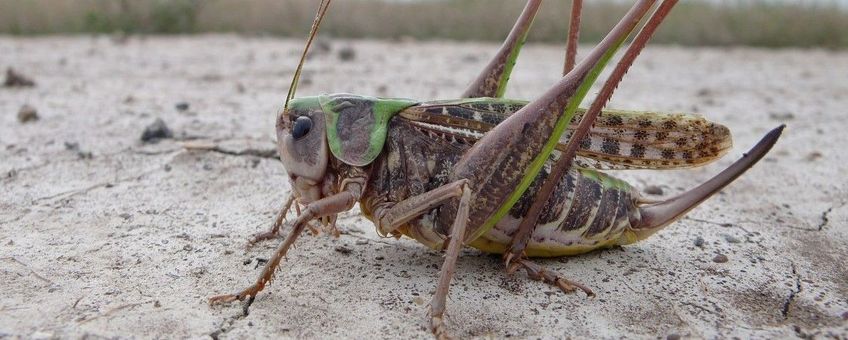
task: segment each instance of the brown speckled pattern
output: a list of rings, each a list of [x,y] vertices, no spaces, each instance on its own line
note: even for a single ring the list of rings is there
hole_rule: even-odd
[[[581,166],[603,170],[614,169],[665,169],[694,167],[703,165],[721,157],[733,146],[729,130],[724,126],[710,122],[698,115],[677,113],[671,114],[650,112],[614,110],[604,111],[586,139],[582,140],[576,161]],[[520,101],[490,98],[459,101],[441,101],[425,103],[405,110],[401,116],[414,120],[455,127],[484,134],[527,103]],[[563,136],[558,148],[563,148],[581,119],[584,111],[579,109]]]

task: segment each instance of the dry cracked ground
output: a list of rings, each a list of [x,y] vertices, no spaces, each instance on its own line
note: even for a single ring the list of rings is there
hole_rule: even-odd
[[[12,68],[36,84],[0,88],[0,338],[102,337],[153,338],[169,337],[414,338],[429,339],[425,316],[442,256],[407,239],[380,239],[370,223],[353,210],[340,218],[341,237],[304,236],[282,266],[280,278],[261,294],[246,317],[238,305],[210,308],[205,300],[211,295],[232,292],[251,283],[277,242],[244,249],[249,235],[267,229],[290,187],[274,151],[274,113],[280,110],[302,41],[225,35],[186,37],[0,37],[0,68]],[[848,53],[831,51],[692,48],[650,46],[627,76],[610,107],[698,112],[731,128],[736,146],[727,157],[707,167],[685,171],[642,171],[617,173],[655,198],[672,196],[703,181],[732,162],[769,129],[784,122],[789,128],[771,153],[745,176],[655,237],[635,245],[568,258],[545,260],[541,263],[595,289],[597,298],[563,294],[522,274],[506,276],[499,258],[470,250],[463,253],[449,298],[447,324],[461,337],[578,338],[726,338],[848,337],[848,206],[848,156],[843,147],[848,144]],[[308,61],[299,95],[340,92],[425,99],[455,98],[498,46],[494,44],[402,41],[392,42],[329,40],[320,44]],[[558,78],[562,46],[528,45],[517,67],[506,96],[532,99]],[[171,138],[141,142],[143,131],[159,118],[172,130]]]

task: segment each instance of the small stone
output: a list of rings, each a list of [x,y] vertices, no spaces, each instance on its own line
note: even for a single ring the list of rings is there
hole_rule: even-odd
[[[712,260],[713,262],[718,263],[725,263],[729,261],[728,257],[726,255],[722,254],[717,254]]]
[[[17,117],[20,123],[26,123],[39,120],[39,117],[36,109],[28,105],[23,105],[20,109],[18,113]]]
[[[154,122],[146,127],[141,137],[141,141],[146,143],[151,142],[157,142],[161,139],[168,139],[173,137],[173,133],[167,126],[161,118],[157,118]]]
[[[335,246],[335,251],[345,255],[350,255],[348,254],[352,253],[352,249],[345,246],[337,246],[336,248]]]
[[[176,110],[183,112],[188,110],[190,106],[189,103],[185,102],[180,102],[175,105]]]
[[[700,248],[703,248],[705,241],[703,237],[699,236],[697,236],[694,241],[694,245]]]
[[[423,298],[419,296],[414,298],[413,297],[413,302],[417,305],[423,305],[425,302]]]
[[[332,49],[332,45],[330,41],[323,39],[316,39],[315,41],[315,45],[313,49],[314,51],[322,53],[327,53],[331,51]]]
[[[823,157],[823,154],[820,152],[818,151],[814,151],[810,153],[804,158],[808,161],[815,161]]]
[[[769,115],[770,118],[777,121],[787,121],[792,120],[795,118],[793,113],[789,112],[770,112]]]
[[[646,187],[645,187],[643,191],[647,194],[650,195],[663,195],[663,189],[660,187],[656,185],[650,185]]]
[[[70,142],[66,141],[67,142],[64,142],[65,149],[69,151],[75,152],[80,159],[91,159],[93,158],[93,154],[89,151],[83,151],[80,147],[79,143],[77,142]]]
[[[709,97],[713,95],[714,94],[712,90],[708,88],[700,88],[696,93],[697,96],[700,97]]]
[[[723,236],[728,243],[740,243],[741,241],[737,238],[731,235],[724,234]]]
[[[682,337],[678,334],[674,333],[670,334],[665,338],[668,340],[680,340],[681,338]]]
[[[471,63],[476,62],[480,60],[480,58],[478,55],[472,54],[466,54],[460,59],[464,62]]]
[[[4,87],[31,87],[35,86],[35,82],[28,77],[24,75],[19,73],[12,68],[8,68],[6,72],[6,78],[3,84]]]
[[[351,61],[355,59],[356,58],[356,54],[355,50],[351,47],[350,46],[346,46],[342,48],[341,48],[338,53],[338,58],[342,61]]]
[[[154,307],[156,308],[160,308],[161,306],[161,304],[159,300],[155,300],[154,303]]]
[[[843,313],[842,316],[843,320],[848,320],[848,311],[847,311]]]

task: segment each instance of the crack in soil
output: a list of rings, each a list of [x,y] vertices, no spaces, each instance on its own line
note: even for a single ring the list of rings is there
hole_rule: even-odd
[[[181,151],[172,152],[172,156],[163,163],[137,174],[123,177],[113,180],[105,181],[97,183],[81,188],[69,190],[33,199],[33,203],[39,203],[43,201],[58,199],[67,199],[81,194],[85,194],[99,188],[107,187],[113,185],[129,182],[139,181],[145,177],[163,169],[163,166],[172,162],[176,155],[178,155]]]
[[[822,213],[820,217],[821,221],[817,227],[817,231],[822,231],[824,227],[828,225],[829,223],[829,219],[828,215],[833,211],[834,207],[832,206],[826,210]]]
[[[258,149],[250,148],[238,151],[235,151],[223,149],[217,146],[206,150],[208,151],[234,156],[252,156],[261,158],[279,160],[277,150],[271,149]]]
[[[222,335],[226,335],[229,331],[233,329],[233,324],[237,321],[246,318],[249,314],[246,308],[242,312],[226,318],[221,322],[217,329],[213,331],[208,334],[213,340],[217,340],[221,338]]]
[[[183,147],[188,150],[193,151],[200,151],[213,152],[233,156],[252,156],[261,158],[279,160],[278,153],[276,147],[263,148],[249,147],[239,150],[231,150],[213,142],[212,144],[206,143],[184,144]]]
[[[802,289],[800,275],[798,275],[795,264],[794,262],[791,262],[792,273],[795,278],[795,287],[790,291],[789,295],[783,304],[781,311],[784,320],[787,320],[789,317],[790,308],[797,294],[800,293]]]

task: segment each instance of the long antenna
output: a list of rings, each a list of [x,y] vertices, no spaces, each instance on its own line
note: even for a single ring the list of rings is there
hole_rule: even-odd
[[[305,59],[309,49],[312,43],[324,16],[332,0],[322,0],[312,24],[309,36],[292,80],[292,82],[287,95],[284,108],[288,109],[290,100],[294,97]]]

